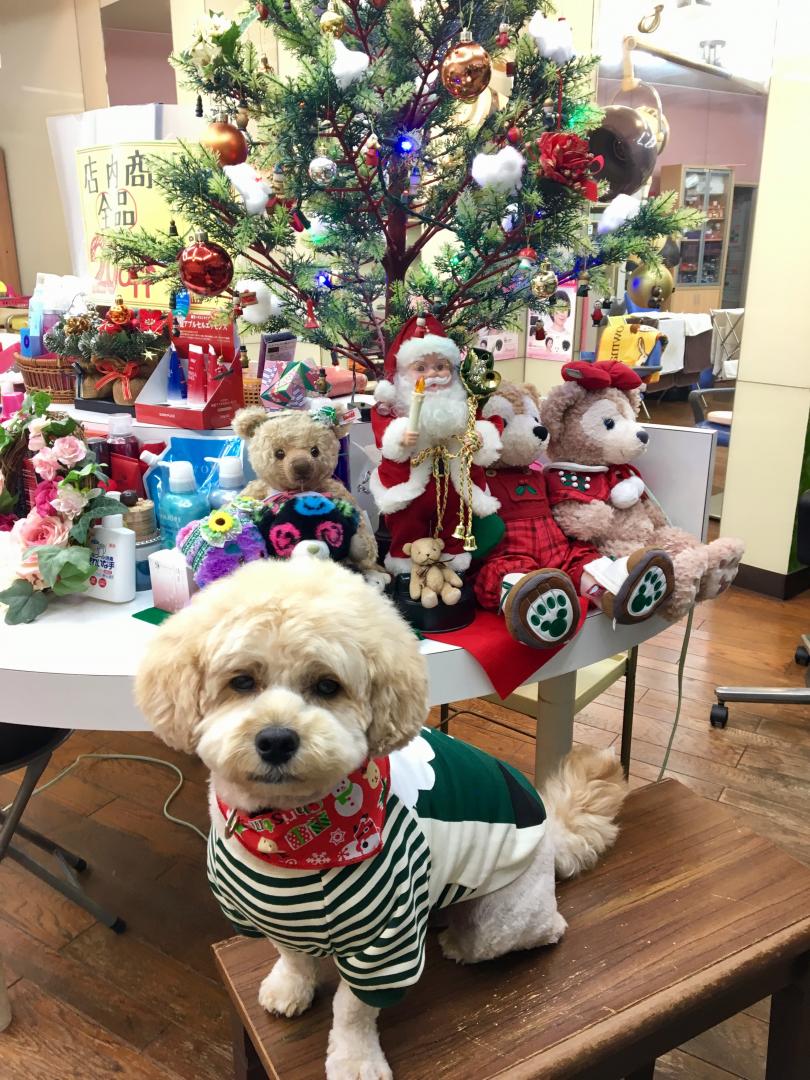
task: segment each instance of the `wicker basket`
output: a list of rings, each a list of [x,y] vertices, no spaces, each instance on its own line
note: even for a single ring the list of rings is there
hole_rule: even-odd
[[[262,405],[263,403],[260,396],[262,381],[257,378],[243,375],[243,384],[244,404],[246,407],[251,406]]]
[[[26,389],[30,391],[35,390],[48,392],[51,396],[54,404],[70,404],[74,402],[76,386],[75,358],[50,357],[30,358],[16,354],[16,360],[22,374]]]

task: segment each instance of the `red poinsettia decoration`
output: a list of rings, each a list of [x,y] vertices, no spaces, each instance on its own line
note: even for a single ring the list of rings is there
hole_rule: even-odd
[[[591,155],[588,141],[570,132],[545,132],[536,140],[533,156],[537,158],[541,175],[545,178],[572,188],[591,201],[596,201],[598,193],[594,176],[604,165],[603,157]]]

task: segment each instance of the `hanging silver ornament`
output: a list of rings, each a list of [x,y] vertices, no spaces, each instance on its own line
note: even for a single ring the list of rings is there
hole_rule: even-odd
[[[531,291],[534,297],[542,300],[550,298],[556,290],[558,285],[558,281],[557,277],[548,261],[544,260],[541,264],[536,275],[532,277],[530,284]]]
[[[308,173],[311,180],[320,187],[326,188],[333,183],[337,175],[337,165],[333,159],[323,155],[319,155],[312,159],[308,167]]]

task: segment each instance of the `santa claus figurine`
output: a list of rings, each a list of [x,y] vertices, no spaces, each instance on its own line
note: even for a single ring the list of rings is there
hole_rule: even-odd
[[[491,421],[476,419],[474,433],[467,434],[469,419],[468,394],[459,377],[461,352],[432,315],[412,317],[403,326],[386,354],[384,378],[377,386],[371,425],[383,459],[370,478],[370,490],[392,536],[385,565],[392,574],[409,573],[412,566],[403,545],[431,535],[443,540],[446,560],[455,571],[467,570],[472,554],[458,525],[471,514],[481,518],[495,513],[500,505],[488,490],[484,469],[495,460],[501,447],[498,427]],[[415,391],[421,398],[421,409],[412,409]]]

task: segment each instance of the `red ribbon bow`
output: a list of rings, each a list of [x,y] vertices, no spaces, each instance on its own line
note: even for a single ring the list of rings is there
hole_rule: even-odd
[[[126,363],[122,369],[118,369],[112,361],[98,360],[95,365],[96,370],[102,373],[102,378],[96,383],[96,388],[99,389],[119,379],[123,382],[123,395],[126,401],[133,401],[130,380],[139,374],[141,366],[139,362],[131,361]]]
[[[564,381],[577,382],[587,390],[598,390],[612,387],[627,392],[642,385],[642,380],[636,372],[626,365],[617,361],[608,361],[592,363],[576,361],[563,365],[562,376]]]
[[[570,132],[546,132],[537,139],[533,154],[539,160],[539,170],[543,177],[572,188],[577,191],[590,201],[596,201],[598,194],[596,182],[593,178],[593,173],[598,172],[604,165],[604,157],[591,155],[588,141]]]

